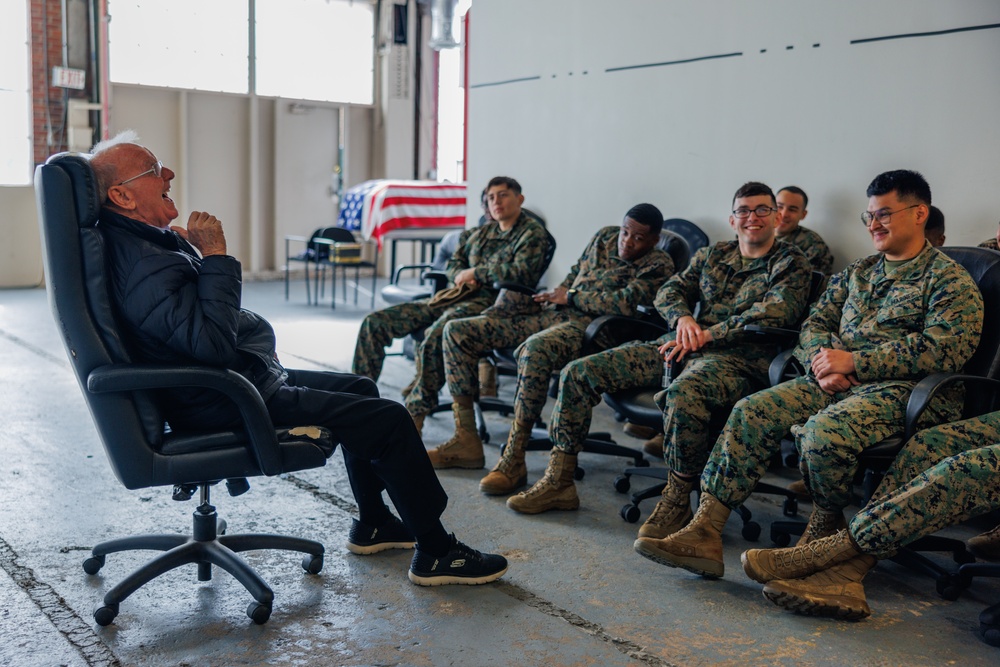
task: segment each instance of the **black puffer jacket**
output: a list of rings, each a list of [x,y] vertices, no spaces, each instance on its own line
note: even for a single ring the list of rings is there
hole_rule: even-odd
[[[162,230],[108,211],[102,211],[98,226],[105,240],[112,282],[110,295],[127,336],[126,342],[135,361],[152,363],[186,365],[206,365],[231,369],[247,378],[257,387],[265,401],[276,392],[288,375],[275,358],[275,335],[269,323],[257,314],[241,308],[241,265],[234,257],[212,256],[202,259],[191,245],[174,232]],[[193,428],[224,425],[230,422],[231,402],[210,390],[183,389],[160,392],[161,407],[173,427]]]

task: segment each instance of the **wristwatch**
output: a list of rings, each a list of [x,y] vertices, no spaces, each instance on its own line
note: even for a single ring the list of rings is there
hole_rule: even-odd
[[[567,299],[567,305],[572,306],[574,305],[574,300],[575,296],[578,291],[577,289],[570,289],[566,291]]]

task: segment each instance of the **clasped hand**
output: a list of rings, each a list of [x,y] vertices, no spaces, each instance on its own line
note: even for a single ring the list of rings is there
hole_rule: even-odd
[[[699,350],[713,340],[711,332],[700,327],[693,317],[687,316],[678,319],[675,339],[662,345],[658,349],[659,353],[664,356],[665,361],[675,360],[680,361],[688,354]]]
[[[171,226],[171,229],[194,246],[204,257],[215,255],[227,255],[227,247],[221,221],[211,214],[204,212],[195,211],[190,214],[186,229],[178,226]]]
[[[838,392],[846,391],[852,387],[861,384],[855,375],[856,371],[852,354],[847,351],[821,347],[819,352],[813,358],[811,364],[812,372],[823,391],[831,395]]]
[[[552,290],[536,294],[532,297],[535,302],[542,303],[552,303],[558,305],[567,305],[568,303],[567,288],[560,286]]]

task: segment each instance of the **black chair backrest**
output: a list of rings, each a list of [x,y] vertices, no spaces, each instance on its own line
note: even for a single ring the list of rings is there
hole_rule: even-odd
[[[543,259],[543,263],[540,275],[544,275],[548,268],[554,256],[556,249],[557,243],[554,237],[546,229],[547,243],[548,243]]]
[[[673,232],[681,236],[687,241],[690,253],[693,254],[699,249],[709,244],[709,239],[706,233],[700,228],[692,222],[685,219],[677,218],[669,218],[664,221],[663,226],[665,230]]]
[[[316,261],[326,261],[329,259],[330,247],[328,244],[314,242],[313,239],[323,239],[340,243],[356,243],[357,241],[352,232],[346,228],[331,226],[317,229],[310,237],[310,242],[306,245]]]
[[[965,373],[994,378],[1000,377],[1000,253],[988,249],[975,247],[943,247],[939,249],[964,267],[969,273],[981,291],[984,303],[984,314],[983,327],[978,348],[963,369]]]
[[[88,375],[96,368],[110,364],[130,362],[126,347],[120,336],[108,290],[104,241],[96,226],[102,201],[88,155],[75,153],[62,153],[52,157],[35,171],[35,189],[43,251],[43,261],[50,307],[57,323],[70,361],[94,419],[116,476],[130,489],[145,485],[143,470],[151,471],[156,447],[162,443],[164,419],[151,397],[143,392],[119,393],[94,393],[87,390]]]
[[[675,232],[663,228],[660,234],[660,239],[656,247],[665,251],[672,258],[675,273],[678,273],[686,269],[690,262],[691,254],[691,250],[687,242],[684,237]]]

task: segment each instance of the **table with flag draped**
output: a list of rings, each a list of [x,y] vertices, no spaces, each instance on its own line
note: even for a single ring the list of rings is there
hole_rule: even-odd
[[[367,181],[348,189],[342,198],[337,225],[360,233],[365,240],[374,239],[381,249],[385,240],[391,241],[390,274],[396,268],[396,245],[400,240],[420,243],[420,260],[423,264],[433,258],[435,246],[448,231],[464,228],[466,212],[466,186],[462,184],[440,183],[432,181],[410,181],[378,179]]]

